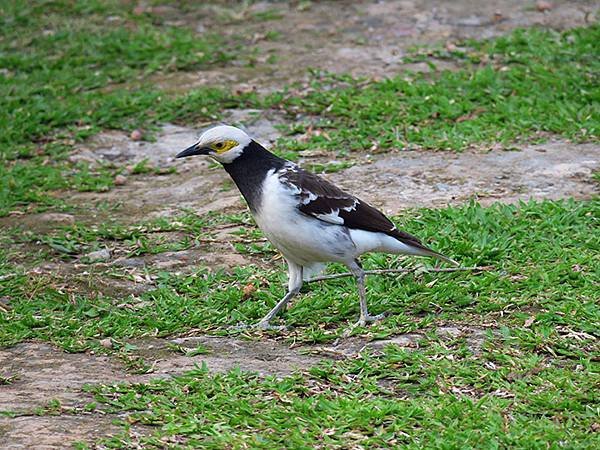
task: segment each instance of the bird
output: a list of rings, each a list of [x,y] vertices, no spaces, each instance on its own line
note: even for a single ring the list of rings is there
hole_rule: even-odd
[[[432,257],[456,265],[455,261],[427,247],[416,237],[400,229],[383,213],[359,198],[346,192],[322,177],[303,169],[295,163],[275,155],[241,129],[230,125],[217,125],[203,132],[198,141],[177,154],[176,158],[206,155],[221,164],[242,194],[256,223],[265,236],[282,255],[288,265],[288,286],[286,295],[254,326],[263,329],[278,328],[270,323],[300,290],[306,274],[327,263],[336,262],[345,265],[356,279],[360,309],[360,316],[356,326],[362,326],[382,319],[386,314],[371,315],[368,310],[365,283],[365,272],[359,260],[361,255],[372,252]]]

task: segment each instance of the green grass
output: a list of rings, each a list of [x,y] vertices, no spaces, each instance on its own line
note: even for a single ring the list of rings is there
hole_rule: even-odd
[[[202,69],[212,64],[224,64],[234,56],[234,49],[226,46],[224,41],[216,35],[197,36],[185,27],[155,26],[142,16],[133,16],[127,9],[120,11],[118,26],[106,24],[108,12],[100,15],[89,14],[85,20],[68,17],[72,2],[52,2],[63,7],[55,20],[48,18],[46,8],[27,6],[27,2],[18,2],[20,7],[4,18],[0,63],[5,70],[2,86],[0,128],[3,144],[17,145],[50,138],[57,129],[76,128],[84,137],[100,128],[115,127],[125,129],[136,125],[136,116],[142,111],[146,112],[161,94],[157,90],[145,88],[129,89],[132,80],[139,82],[151,73]],[[89,6],[90,2],[76,2],[75,8]],[[4,155],[16,155],[10,148],[3,148]],[[95,5],[91,11],[102,10],[102,1]],[[122,83],[130,83],[121,88]]]
[[[474,53],[462,70],[444,71],[433,77],[427,74],[404,74],[382,81],[372,81],[332,75],[317,76],[310,88],[274,94],[267,99],[269,106],[283,109],[291,115],[309,115],[313,119],[304,125],[298,123],[289,127],[289,133],[305,132],[310,122],[323,133],[312,133],[309,139],[299,142],[292,137],[283,141],[287,147],[296,150],[319,147],[343,153],[352,150],[380,150],[399,148],[463,149],[473,144],[494,142],[513,143],[516,139],[540,132],[560,134],[573,139],[597,140],[600,132],[600,66],[597,43],[600,39],[600,25],[560,33],[536,29],[518,30],[504,37],[482,42],[472,41],[467,44]]]
[[[600,381],[596,367],[588,359],[568,360],[562,359],[550,360],[543,355],[513,348],[510,339],[489,338],[481,355],[475,355],[460,339],[449,343],[424,339],[419,350],[408,350],[390,346],[380,355],[364,353],[354,359],[320,365],[303,374],[281,379],[267,378],[236,371],[221,375],[211,375],[204,367],[170,380],[156,380],[146,384],[105,386],[91,389],[102,408],[114,412],[129,412],[122,435],[102,442],[110,448],[141,445],[145,448],[162,448],[176,442],[178,448],[385,448],[402,446],[408,448],[596,448],[600,441],[592,426],[598,419],[596,384]],[[131,435],[127,432],[131,423],[150,425],[153,429],[149,436]]]
[[[600,278],[599,199],[534,202],[486,207],[477,205],[408,211],[395,219],[398,225],[466,265],[491,265],[492,271],[436,274],[420,271],[403,276],[368,277],[369,306],[373,313],[390,312],[384,321],[353,333],[375,339],[418,330],[423,337],[417,350],[390,348],[314,367],[280,380],[237,371],[214,376],[203,367],[179,377],[136,385],[90,387],[98,403],[87,408],[130,414],[121,435],[102,442],[109,447],[254,448],[390,448],[597,448],[600,308],[597,301]],[[520,139],[539,139],[551,133],[575,140],[597,141],[599,132],[599,25],[559,32],[538,29],[520,30],[490,41],[466,42],[456,52],[433,52],[433,56],[458,60],[460,68],[455,72],[409,73],[378,81],[315,73],[308,88],[292,86],[270,95],[236,94],[210,87],[194,89],[185,94],[167,94],[148,82],[163,73],[211,69],[234,70],[248,50],[243,37],[224,37],[209,31],[199,35],[185,26],[170,25],[157,14],[134,14],[135,3],[91,0],[0,1],[0,215],[44,209],[69,210],[66,190],[107,191],[122,168],[69,162],[73,147],[101,130],[142,128],[150,140],[154,127],[167,121],[188,124],[218,119],[223,109],[241,107],[283,111],[292,123],[276,150],[295,159],[300,149],[323,149],[338,152],[341,162],[312,165],[318,171],[338,171],[352,164],[345,153],[413,148],[454,149],[499,142],[508,146]],[[125,226],[110,220],[93,225],[79,223],[48,232],[0,228],[0,348],[31,339],[50,342],[67,351],[96,351],[120,357],[132,371],[149,369],[133,339],[190,332],[265,338],[261,333],[235,330],[232,326],[256,322],[283,296],[286,283],[285,267],[272,259],[275,253],[246,215],[198,217],[191,213]],[[291,330],[274,334],[275,338],[310,344],[334,341],[359,315],[355,281],[345,278],[307,285],[282,320]],[[201,265],[184,273],[147,268],[132,271],[86,261],[84,254],[107,247],[119,256],[138,257],[177,249],[210,248],[211,230],[226,223],[240,224],[234,249],[260,263],[224,272]],[[435,329],[450,324],[488,330],[482,348],[476,351],[465,337],[441,339]],[[138,276],[153,280],[154,288],[142,294],[124,295],[101,282]],[[268,10],[250,17],[245,2],[232,14],[224,10],[214,19],[219,26],[239,20],[281,20],[278,10]],[[364,257],[366,268],[414,266],[416,262],[382,254]],[[60,262],[66,274],[27,271],[42,262]],[[128,434],[131,422],[154,426],[147,436]],[[176,346],[170,349],[188,356],[206,354],[209,349]],[[133,175],[150,175],[156,170],[143,161],[132,169]],[[52,401],[39,414],[60,413],[60,402]],[[11,374],[1,374],[0,385],[19,381]],[[428,54],[418,51],[409,58],[428,61]],[[99,343],[109,337],[110,349]],[[179,9],[195,8],[183,2]]]
[[[600,312],[597,301],[597,286],[600,279],[600,244],[594,232],[598,227],[600,201],[551,201],[484,207],[475,204],[438,210],[415,210],[397,218],[397,223],[467,265],[493,265],[495,270],[478,274],[415,274],[403,277],[371,277],[368,282],[370,304],[375,313],[385,309],[394,314],[379,325],[358,332],[374,338],[418,330],[423,334],[416,348],[406,349],[390,346],[379,352],[364,351],[354,358],[324,363],[287,377],[276,379],[238,371],[212,375],[204,367],[171,379],[159,379],[141,384],[89,386],[96,399],[91,410],[129,415],[121,422],[122,434],[99,441],[108,448],[141,447],[213,448],[346,447],[383,448],[394,446],[414,448],[596,448],[600,442],[595,430],[599,421],[597,387],[600,382],[598,335]],[[48,340],[70,351],[101,350],[97,340],[111,336],[114,352],[133,369],[149,368],[126,338],[148,335],[167,335],[193,329],[197,332],[232,333],[228,326],[256,320],[265,313],[284,292],[283,266],[271,271],[248,266],[229,273],[210,274],[204,267],[191,275],[159,273],[159,287],[139,298],[85,297],[56,284],[56,279],[19,273],[5,260],[0,267],[0,297],[10,299],[11,311],[0,314],[0,343],[8,346],[26,338]],[[294,328],[282,336],[294,341],[319,342],[331,340],[356,319],[358,312],[354,281],[343,279],[310,286],[283,319]],[[160,220],[126,230],[114,225],[96,229],[79,226],[66,227],[61,237],[80,243],[130,238],[132,234],[176,229],[193,237],[224,221],[247,224],[247,216],[213,217],[209,223],[190,214],[166,223]],[[480,345],[474,346],[467,336],[441,338],[435,329],[448,323],[487,329]],[[366,258],[367,267],[386,266],[393,262],[381,254]],[[209,349],[174,346],[172,350],[189,356],[206,354]],[[243,297],[242,288],[248,281],[258,288],[249,299]],[[131,425],[148,425],[143,434],[129,432]],[[51,414],[61,407],[49,407],[37,413]],[[257,237],[257,231],[247,230],[243,235]]]
[[[438,274],[419,273],[401,277],[372,277],[368,279],[369,305],[374,313],[388,311],[391,316],[368,330],[375,337],[427,328],[443,322],[494,323],[517,336],[522,345],[529,349],[551,348],[553,353],[563,356],[584,357],[594,343],[587,338],[579,341],[569,335],[569,330],[593,336],[597,334],[600,317],[596,298],[599,275],[599,242],[593,231],[598,225],[600,203],[596,200],[587,202],[565,201],[522,204],[518,207],[498,205],[486,209],[473,203],[465,207],[415,211],[396,220],[402,228],[421,236],[435,248],[457,259],[464,265],[493,265],[495,270],[478,274],[466,273]],[[98,340],[107,337],[119,339],[151,335],[169,335],[194,328],[202,332],[229,334],[233,325],[255,322],[267,312],[284,293],[286,275],[283,267],[266,270],[252,266],[238,267],[230,273],[209,271],[207,266],[190,275],[155,271],[156,288],[139,296],[113,298],[102,294],[85,294],[65,285],[65,281],[51,276],[28,275],[5,261],[0,269],[0,276],[13,275],[0,282],[0,297],[9,297],[12,310],[0,314],[0,345],[11,345],[26,339],[48,340],[72,352],[97,347]],[[349,278],[307,285],[284,319],[292,329],[288,335],[299,341],[324,342],[333,340],[359,317],[355,282]],[[364,258],[366,268],[407,265],[393,257],[375,254]],[[249,298],[244,298],[242,289],[249,282],[258,288]],[[529,329],[521,327],[529,317],[535,317],[535,326]]]
[[[263,98],[251,93],[235,94],[211,87],[194,89],[183,95],[167,94],[147,84],[148,77],[155,72],[195,70],[217,65],[228,71],[227,61],[239,55],[240,41],[227,42],[213,34],[194,35],[189,29],[154,22],[154,17],[133,15],[127,4],[96,2],[51,2],[39,4],[6,1],[1,4],[3,33],[0,37],[0,162],[5,168],[0,174],[0,217],[14,210],[69,207],[54,192],[67,189],[104,191],[111,188],[118,167],[89,168],[86,164],[72,164],[66,160],[75,143],[107,128],[129,130],[169,121],[188,124],[219,118],[223,109],[247,106],[285,111],[294,122],[307,115],[320,133],[311,133],[308,139],[296,140],[294,134],[308,130],[308,123],[295,123],[286,128],[288,136],[280,141],[278,150],[288,155],[307,148],[334,150],[341,156],[352,150],[384,151],[396,148],[464,149],[470,145],[500,141],[506,143],[541,132],[556,133],[573,139],[593,141],[598,139],[599,103],[597,44],[600,31],[598,24],[561,33],[535,29],[521,30],[496,40],[468,43],[469,53],[450,55],[466,62],[461,70],[430,75],[404,74],[382,81],[357,80],[346,76],[315,76],[309,89],[290,88]],[[353,162],[343,161],[322,169],[333,172]],[[116,16],[121,26],[113,26],[107,18]]]
[[[3,32],[0,38],[0,162],[5,168],[0,174],[0,217],[12,209],[33,203],[43,206],[60,204],[48,191],[63,189],[92,190],[105,190],[111,187],[115,171],[104,169],[91,170],[84,164],[73,165],[66,160],[75,142],[108,128],[129,130],[150,124],[181,120],[214,119],[236,97],[219,89],[203,88],[178,97],[168,96],[145,82],[152,73],[203,69],[210,66],[224,65],[236,55],[239,43],[225,41],[217,35],[208,33],[198,36],[187,28],[153,24],[150,17],[132,15],[130,6],[116,2],[20,2],[3,1],[0,5],[0,26]]]

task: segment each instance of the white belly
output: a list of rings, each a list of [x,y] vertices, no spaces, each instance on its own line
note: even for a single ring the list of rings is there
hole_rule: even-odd
[[[301,265],[305,265],[317,262],[351,262],[356,256],[356,248],[347,229],[342,226],[327,223],[302,213],[297,209],[297,201],[294,197],[294,191],[280,183],[276,176],[269,174],[265,181],[263,189],[263,201],[255,216],[256,222],[273,245],[280,250],[285,257]]]
[[[306,265],[317,262],[327,262],[331,261],[346,262],[354,259],[356,249],[348,233],[341,226],[325,224],[317,219],[307,218],[292,221],[288,224],[271,224],[256,217],[257,222],[266,236],[276,248],[280,250],[285,257],[301,265]]]

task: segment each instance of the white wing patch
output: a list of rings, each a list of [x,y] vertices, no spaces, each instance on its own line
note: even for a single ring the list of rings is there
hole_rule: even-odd
[[[312,191],[310,185],[299,185],[290,179],[289,175],[299,173],[300,169],[297,165],[290,163],[280,170],[278,174],[283,183],[289,190],[298,195],[300,211],[305,211],[305,207],[309,210],[322,199],[329,203],[333,202],[338,203],[339,207],[330,204],[329,211],[325,210],[320,212],[316,211],[309,213],[320,220],[333,224],[340,225],[344,225],[344,218],[340,216],[340,211],[351,212],[356,210],[360,200],[347,195],[337,197],[334,195],[322,196]],[[352,204],[348,204],[351,200]]]
[[[302,204],[306,205],[313,201],[317,199],[318,197],[317,195],[311,192],[304,192],[309,195],[306,198],[302,199]],[[301,192],[299,188],[298,190],[300,192]]]
[[[359,200],[358,199],[354,199],[354,201],[353,205],[346,207],[341,208],[345,211],[350,212],[355,210],[359,202]]]
[[[336,208],[327,213],[314,214],[318,219],[334,224],[345,225],[345,219],[339,215],[341,209]],[[341,210],[348,212],[351,212],[355,210],[359,202],[359,199],[354,199],[354,203],[350,206],[342,207]],[[308,204],[319,197],[312,193],[310,194],[313,198],[309,201],[302,203],[304,204]]]
[[[315,218],[316,217],[321,220],[334,224],[343,225],[344,223],[344,219],[340,217],[339,216],[339,210],[335,210],[331,212],[326,214],[315,214]]]

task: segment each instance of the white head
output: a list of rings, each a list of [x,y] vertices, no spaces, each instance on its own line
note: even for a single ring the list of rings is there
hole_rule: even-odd
[[[245,132],[238,128],[226,125],[220,125],[209,129],[203,133],[197,143],[177,154],[177,158],[185,157],[195,155],[208,155],[219,162],[226,164],[230,163],[241,154],[243,150],[252,140]]]

